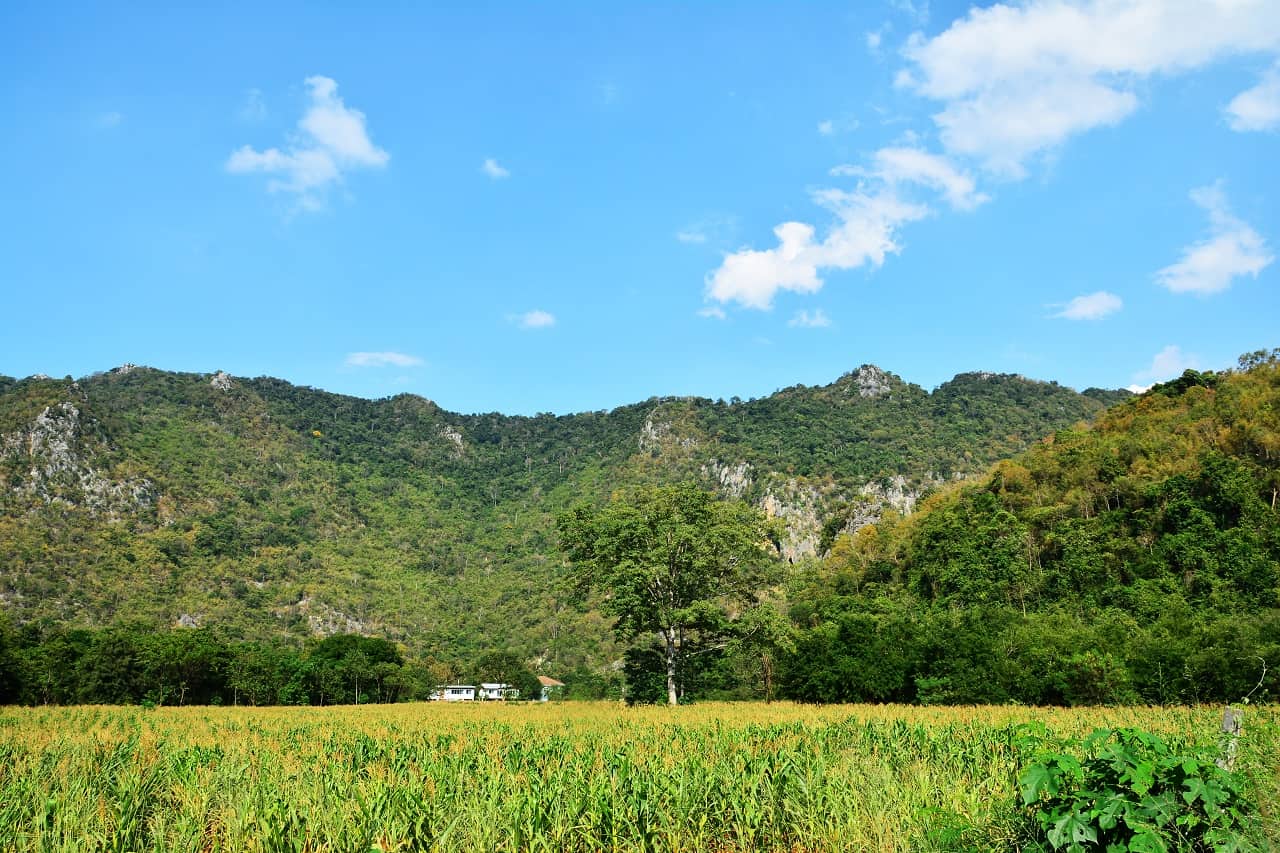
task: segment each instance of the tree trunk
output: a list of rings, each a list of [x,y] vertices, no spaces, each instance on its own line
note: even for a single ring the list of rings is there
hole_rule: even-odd
[[[664,637],[666,645],[666,662],[667,684],[668,704],[674,706],[678,704],[678,699],[676,679],[676,628],[668,627],[664,633]]]
[[[766,650],[761,657],[763,681],[766,705],[771,703],[773,694],[773,662],[771,654]]]

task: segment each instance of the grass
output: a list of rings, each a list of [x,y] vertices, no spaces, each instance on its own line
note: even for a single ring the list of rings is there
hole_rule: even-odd
[[[1087,709],[707,704],[683,708],[625,708],[600,702],[543,705],[445,704],[312,708],[0,708],[0,851],[326,851],[415,850],[890,851],[1016,849],[1019,828],[1016,777],[1028,758],[1023,724],[1036,721],[1058,736],[1081,735],[1098,726],[1138,726],[1186,743],[1215,739],[1221,709],[1155,708]],[[1259,845],[1280,841],[1280,744],[1277,708],[1253,708],[1247,716],[1239,763],[1258,808]]]

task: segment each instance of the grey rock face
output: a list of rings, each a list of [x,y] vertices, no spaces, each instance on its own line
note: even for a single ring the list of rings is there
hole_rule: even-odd
[[[792,562],[817,555],[820,541],[822,509],[828,498],[819,487],[792,479],[771,485],[759,503],[759,507],[767,517],[780,519],[785,525],[783,538],[780,547],[782,556]]]
[[[726,463],[714,459],[700,468],[703,476],[713,480],[722,493],[732,498],[739,499],[749,490],[753,483],[753,468],[748,462],[739,462],[735,464]]]
[[[862,494],[869,497],[882,506],[891,506],[900,513],[904,515],[911,513],[922,492],[920,488],[912,486],[906,478],[899,475],[869,482],[862,487]]]
[[[852,374],[853,384],[861,398],[875,398],[891,393],[891,377],[887,373],[873,365],[864,365]]]
[[[824,519],[834,506],[846,500],[849,496],[832,489],[792,479],[770,485],[758,506],[768,517],[781,519],[784,524],[784,536],[781,545],[782,556],[793,562],[808,557],[820,556],[819,550]],[[844,530],[851,533],[864,526],[878,522],[887,506],[904,515],[911,513],[922,492],[922,488],[914,485],[901,475],[865,484],[854,501]]]
[[[155,500],[154,486],[146,479],[113,480],[92,467],[84,456],[81,411],[69,401],[44,409],[27,430],[0,436],[0,457],[30,464],[23,481],[12,488],[17,493],[36,496],[47,504],[59,503],[74,506],[84,506],[92,512],[112,514],[149,505]]]
[[[304,596],[292,609],[306,616],[311,634],[319,636],[329,636],[341,633],[368,634],[370,629],[365,623],[308,596]]]
[[[462,456],[465,450],[465,445],[463,437],[460,431],[455,427],[446,424],[440,426],[439,431],[440,436],[451,443],[457,456]]]
[[[659,415],[659,407],[650,412],[642,426],[638,441],[638,445],[641,452],[647,452],[660,448],[663,440],[669,436],[671,431],[671,424],[661,419]]]
[[[643,453],[660,451],[666,446],[672,445],[687,449],[697,446],[697,440],[691,437],[678,437],[669,416],[663,411],[663,407],[660,405],[651,410],[642,426],[638,440],[639,449]]]

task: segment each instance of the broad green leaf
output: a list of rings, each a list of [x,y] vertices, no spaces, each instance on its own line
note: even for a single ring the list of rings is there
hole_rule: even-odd
[[[1078,844],[1086,841],[1096,843],[1097,839],[1097,831],[1078,811],[1071,811],[1061,817],[1050,829],[1045,835],[1057,850],[1070,843]]]
[[[1151,789],[1154,779],[1154,764],[1148,761],[1135,764],[1127,773],[1131,789],[1139,795],[1144,795]]]
[[[1128,850],[1132,853],[1168,853],[1168,847],[1155,831],[1145,830],[1137,833],[1129,840]]]
[[[1054,796],[1059,792],[1057,774],[1042,764],[1033,764],[1020,777],[1020,783],[1024,805],[1030,805],[1038,801],[1042,792],[1046,793],[1050,796]]]

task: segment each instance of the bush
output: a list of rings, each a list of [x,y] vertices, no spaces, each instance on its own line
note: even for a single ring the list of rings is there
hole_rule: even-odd
[[[1079,741],[1063,742],[1058,750],[1042,751],[1019,779],[1031,843],[1029,849],[1079,851],[1221,851],[1242,849],[1242,837],[1248,811],[1237,777],[1216,765],[1217,751],[1200,747],[1175,750],[1158,736],[1136,729],[1100,729]]]

